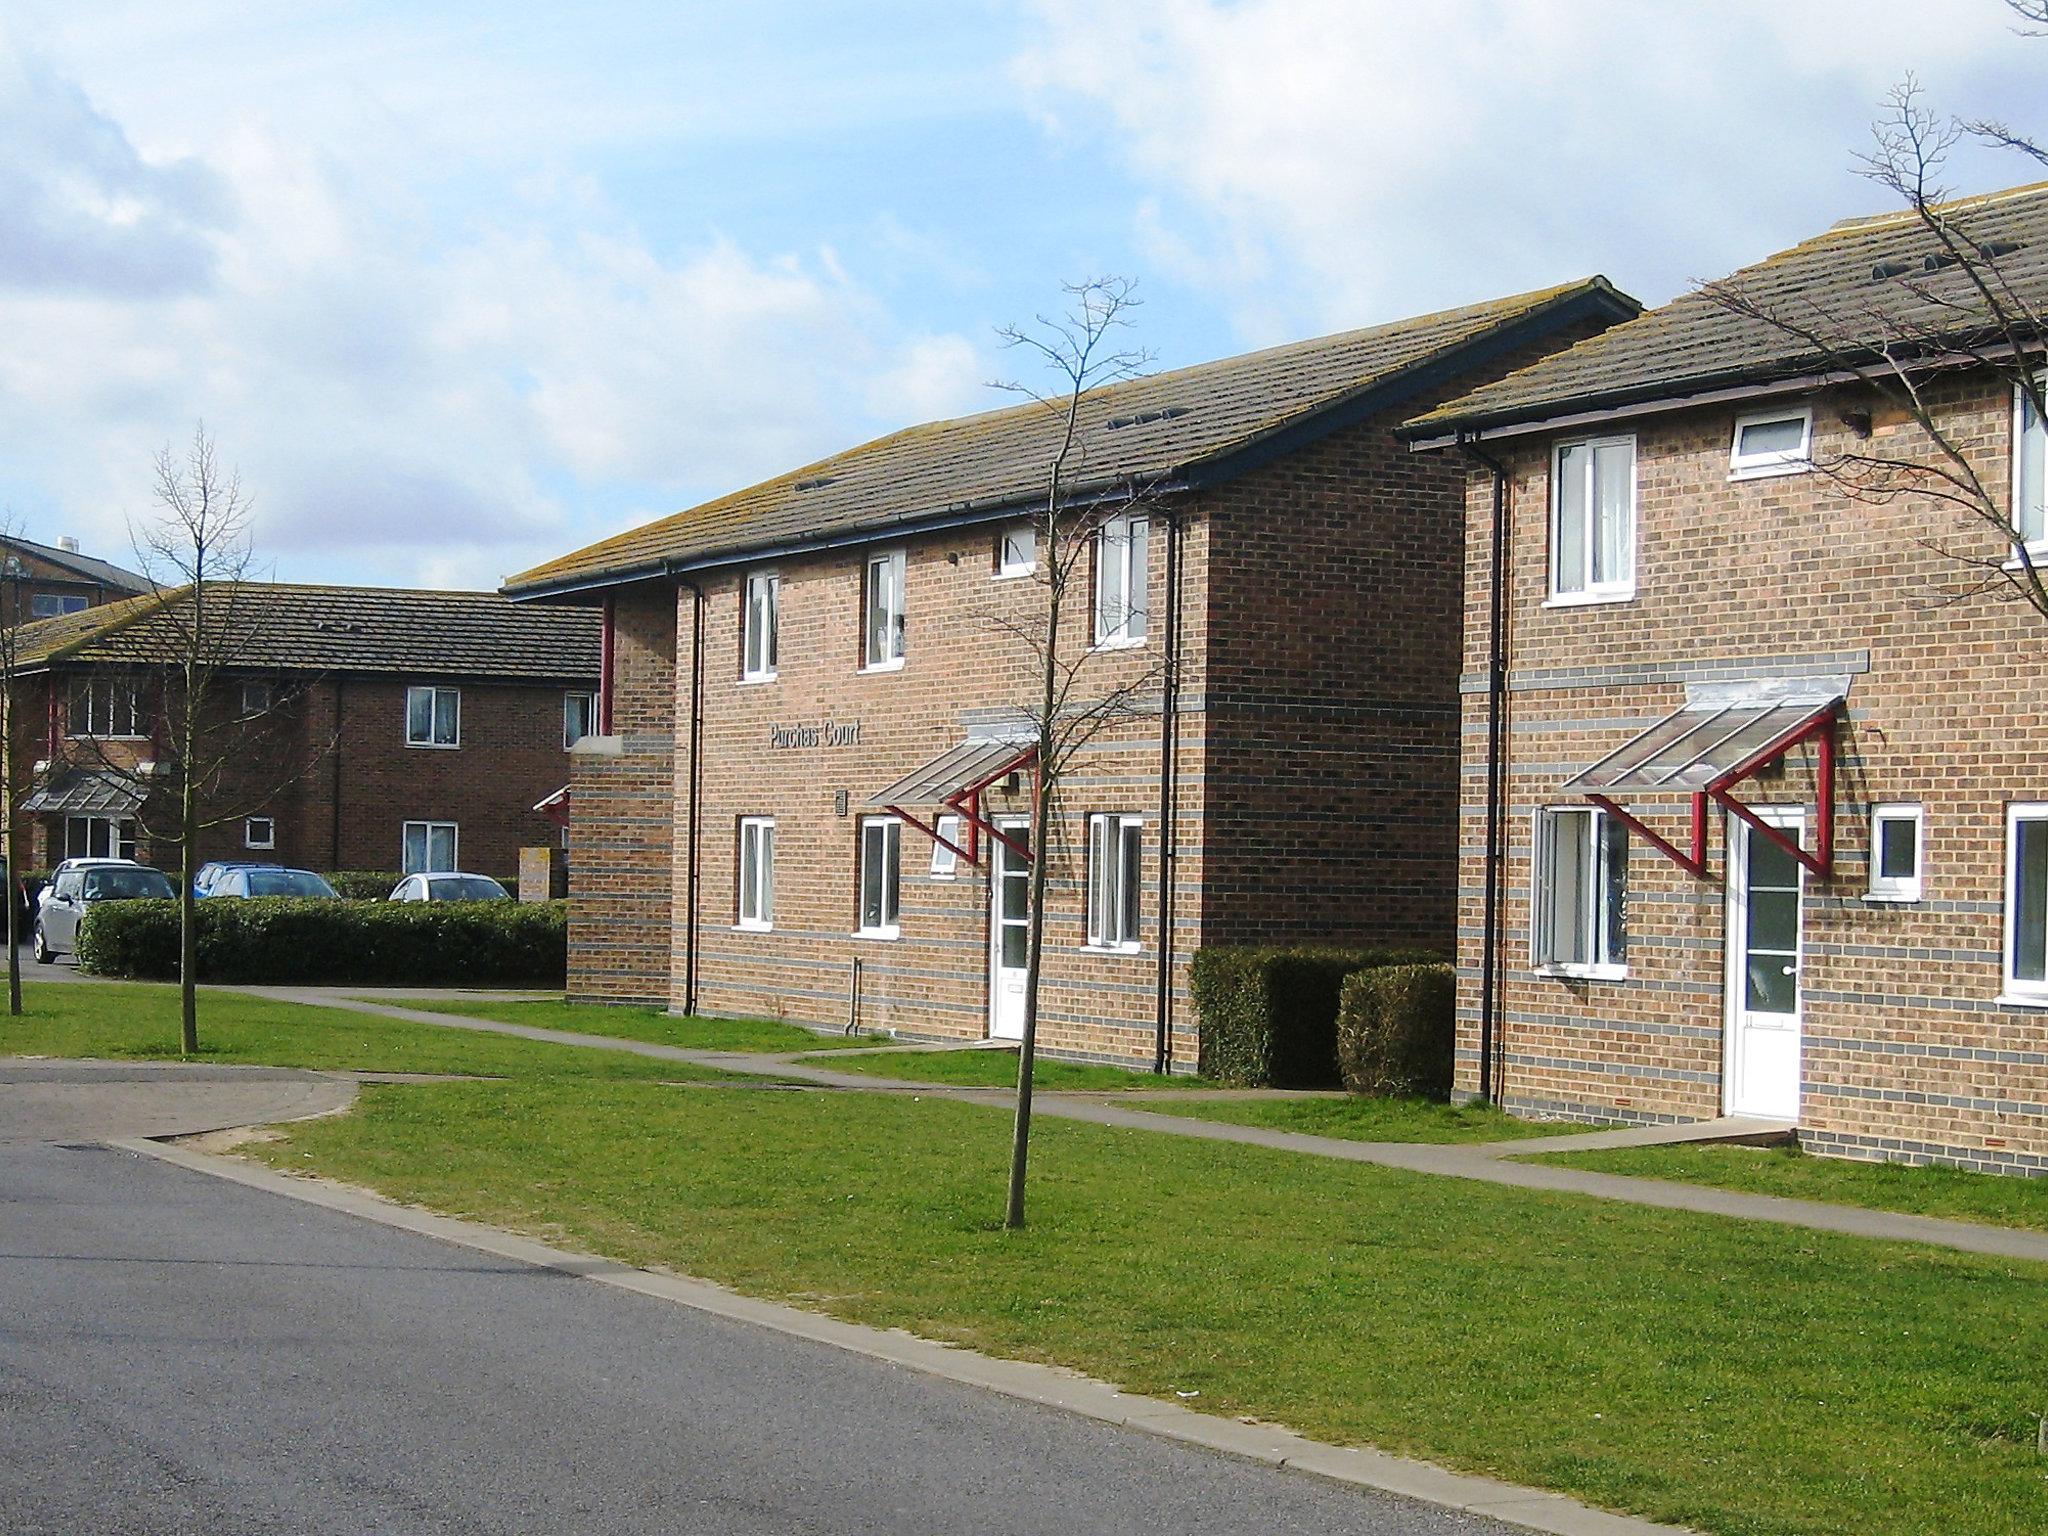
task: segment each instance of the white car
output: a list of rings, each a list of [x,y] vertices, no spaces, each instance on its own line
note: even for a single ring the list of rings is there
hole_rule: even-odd
[[[127,867],[139,865],[137,860],[104,857],[66,859],[55,866],[37,896],[37,916],[46,910],[55,891],[58,878],[68,871],[97,867]]]
[[[75,951],[78,932],[89,909],[101,902],[136,899],[173,899],[177,892],[164,872],[136,861],[86,860],[68,862],[55,873],[50,885],[51,899],[36,917],[33,934],[33,952],[37,963],[49,964],[60,954]]]
[[[393,888],[388,900],[401,902],[494,901],[511,899],[510,894],[501,883],[489,876],[457,872],[433,872],[408,875]]]

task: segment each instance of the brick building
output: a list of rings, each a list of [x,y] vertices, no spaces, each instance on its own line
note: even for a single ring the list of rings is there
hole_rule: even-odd
[[[1186,992],[1188,959],[1202,943],[1318,940],[1444,944],[1452,933],[1462,467],[1405,453],[1391,429],[1419,408],[1635,313],[1633,302],[1600,279],[1105,387],[1086,400],[1074,505],[1090,508],[1087,590],[1065,631],[1082,701],[1129,697],[1071,766],[1056,813],[1039,1040],[1052,1052],[1191,1069],[1197,1041]],[[517,576],[505,589],[516,599],[603,604],[609,638],[603,731],[574,752],[570,991],[579,998],[658,1001],[683,1011],[850,1023],[921,1037],[1013,1037],[1019,1032],[1031,772],[1016,732],[1038,660],[1017,634],[1044,605],[1031,517],[1058,434],[1044,410],[1030,406],[911,428]]]
[[[209,609],[229,636],[218,642],[219,680],[212,697],[212,741],[238,762],[207,795],[213,814],[234,814],[201,834],[198,857],[261,860],[326,871],[459,867],[512,879],[521,847],[558,841],[559,826],[534,807],[567,780],[569,743],[591,727],[600,665],[600,622],[589,612],[520,608],[491,593],[248,583],[212,590]],[[133,598],[18,629],[14,750],[29,828],[24,856],[32,868],[69,856],[119,854],[175,859],[176,852],[151,847],[148,824],[167,810],[145,806],[153,781],[174,774],[164,716],[190,611],[187,590]]]
[[[1897,357],[1946,355],[1950,367],[1917,376],[1942,431],[2041,556],[2043,429],[2009,375],[1956,363],[1955,337],[1985,347],[1968,277],[1912,216],[1853,220],[1726,280],[1748,311],[1696,292],[1455,401],[1407,429],[1417,445],[1469,466],[1458,1083],[1518,1110],[1610,1121],[1672,1121],[1741,1113],[1786,1121],[1814,1151],[2036,1172],[2048,1167],[2048,620],[2024,602],[1952,598],[2020,553],[1999,529],[1927,494],[1858,494],[1859,465],[1943,462],[1870,351],[1794,338],[1772,314],[1826,335],[1888,338]],[[2009,290],[2038,313],[2048,290],[2048,188],[1952,204],[1948,233],[1989,253]]]
[[[149,591],[151,583],[142,575],[81,553],[76,539],[63,537],[53,546],[17,537],[0,537],[0,623],[12,625],[65,615]]]

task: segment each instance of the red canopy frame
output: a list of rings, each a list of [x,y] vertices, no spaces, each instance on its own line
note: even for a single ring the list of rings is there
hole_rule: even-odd
[[[1710,799],[1749,825],[1822,880],[1831,878],[1834,850],[1836,761],[1838,709],[1832,702],[1791,731],[1717,777],[1691,797],[1690,853],[1680,849],[1606,794],[1588,793],[1587,798],[1624,824],[1696,878],[1709,879],[1707,855],[1707,803]],[[1733,796],[1733,787],[1786,756],[1792,749],[1811,741],[1817,746],[1817,804],[1816,849],[1808,851]]]
[[[889,804],[884,808],[969,863],[972,868],[982,869],[981,840],[983,835],[999,843],[1023,864],[1031,863],[1030,848],[1003,831],[982,813],[981,795],[993,783],[1038,762],[1038,747],[1028,745],[1000,766],[965,785],[939,801],[942,806],[960,816],[967,830],[965,847],[942,835],[933,824],[929,824],[899,804]],[[1035,773],[1032,779],[1033,813],[1035,818],[1038,808],[1038,783]]]

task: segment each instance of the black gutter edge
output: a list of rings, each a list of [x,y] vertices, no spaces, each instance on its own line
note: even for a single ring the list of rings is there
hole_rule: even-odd
[[[1491,541],[1486,794],[1482,938],[1478,1098],[1483,1102],[1496,1103],[1499,1089],[1495,1067],[1499,973],[1501,872],[1503,867],[1504,779],[1504,713],[1507,693],[1506,608],[1507,509],[1509,474],[1505,465],[1479,447],[1476,436],[1459,435],[1458,447],[1494,473]]]

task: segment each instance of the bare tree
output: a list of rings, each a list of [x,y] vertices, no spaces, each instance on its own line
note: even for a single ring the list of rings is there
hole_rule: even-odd
[[[1729,312],[1764,322],[1801,345],[1825,372],[1863,385],[1878,399],[1879,413],[1917,429],[1901,443],[1859,425],[1860,445],[1815,456],[1815,465],[1854,499],[1875,506],[1912,498],[1952,509],[1963,532],[1920,541],[1959,569],[1958,579],[1941,583],[1930,596],[1938,604],[1983,597],[2024,602],[2048,621],[2048,585],[2028,546],[2039,548],[2041,531],[2020,526],[2027,513],[2018,487],[1985,480],[1980,460],[1944,402],[1959,375],[1994,379],[2039,420],[2048,420],[2039,356],[2047,336],[2038,280],[2023,282],[2020,272],[2038,270],[2039,255],[1995,233],[1996,204],[1955,200],[1943,177],[1952,153],[1965,143],[1995,147],[2048,167],[2048,154],[2039,141],[2002,122],[1945,117],[1926,106],[1920,86],[1910,77],[1890,93],[1860,172],[1896,197],[1923,238],[1918,259],[1882,263],[1858,300],[1787,299],[1742,276],[1703,285],[1702,293]],[[2021,21],[2048,28],[2048,0],[2006,0]]]
[[[1035,1051],[1044,950],[1045,893],[1062,799],[1061,788],[1075,754],[1108,727],[1155,707],[1163,672],[1158,665],[1135,670],[1126,651],[1110,683],[1103,682],[1103,654],[1069,623],[1077,594],[1084,594],[1094,542],[1108,530],[1131,527],[1130,519],[1158,499],[1158,482],[1127,477],[1108,482],[1090,471],[1085,418],[1096,392],[1134,377],[1151,361],[1148,352],[1118,345],[1137,303],[1130,280],[1108,277],[1065,285],[1067,312],[999,332],[1005,346],[1036,357],[1055,381],[1049,389],[1008,381],[997,386],[1028,396],[1043,408],[1052,431],[1044,493],[1033,514],[1035,601],[989,619],[1030,656],[1038,694],[1026,711],[1022,733],[1034,753],[1027,956],[1005,1227],[1024,1226]],[[1147,598],[1142,591],[1123,595],[1123,604],[1142,613]]]

